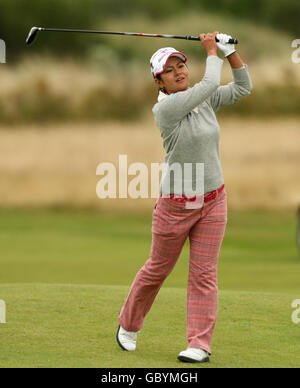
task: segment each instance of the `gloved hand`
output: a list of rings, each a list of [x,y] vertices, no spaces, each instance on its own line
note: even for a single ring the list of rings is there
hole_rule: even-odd
[[[217,44],[218,48],[223,52],[225,57],[227,57],[236,51],[235,48],[234,44],[227,44],[228,40],[232,38],[230,35],[220,33],[216,35],[216,37],[219,41]]]

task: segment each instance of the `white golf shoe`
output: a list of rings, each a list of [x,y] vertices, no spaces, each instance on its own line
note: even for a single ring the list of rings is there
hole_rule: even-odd
[[[183,362],[198,363],[196,362],[200,363],[209,362],[209,356],[207,352],[201,349],[195,348],[189,348],[184,351],[180,352],[179,356],[178,354],[178,359]]]
[[[131,332],[127,331],[119,325],[116,337],[117,341],[119,345],[123,350],[130,351],[135,351],[136,349],[137,336],[137,332]]]

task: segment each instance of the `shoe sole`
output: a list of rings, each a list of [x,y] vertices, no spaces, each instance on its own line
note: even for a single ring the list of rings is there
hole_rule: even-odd
[[[178,360],[183,362],[194,363],[206,363],[210,361],[209,358],[210,357],[204,358],[204,359],[200,361],[195,359],[184,356],[178,356]]]
[[[124,348],[119,340],[118,336],[120,329],[120,325],[119,325],[116,336],[116,339],[118,344],[121,348],[122,350],[127,351],[128,351],[125,347]]]

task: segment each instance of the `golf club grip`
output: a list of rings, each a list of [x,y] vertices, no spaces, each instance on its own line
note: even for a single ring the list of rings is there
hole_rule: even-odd
[[[238,44],[238,39],[234,38],[230,39],[229,40],[227,43],[230,44]],[[200,37],[192,36],[187,36],[187,40],[195,40],[200,41]],[[220,42],[219,41],[216,37],[216,42]]]

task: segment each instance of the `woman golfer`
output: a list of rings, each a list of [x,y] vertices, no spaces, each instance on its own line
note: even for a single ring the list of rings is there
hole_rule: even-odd
[[[184,54],[170,47],[159,49],[150,60],[152,74],[160,90],[157,102],[153,108],[154,117],[161,134],[166,153],[165,160],[165,167],[160,187],[160,194],[153,212],[151,256],[136,275],[128,296],[120,312],[117,340],[122,349],[133,352],[136,348],[137,335],[163,283],[174,267],[187,238],[190,243],[190,256],[187,301],[187,334],[188,348],[179,353],[178,360],[188,362],[208,362],[211,354],[211,343],[217,317],[218,299],[217,264],[227,221],[227,200],[219,154],[220,128],[214,113],[222,106],[232,104],[250,93],[252,86],[248,71],[235,49],[234,45],[226,43],[231,36],[216,32],[200,35],[201,43],[207,54],[205,75],[200,82],[189,88],[189,71],[186,65],[187,58]],[[225,86],[220,86],[221,71],[223,62],[216,54],[219,47],[231,65],[234,81]],[[214,39],[218,33],[219,43]]]

